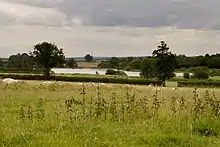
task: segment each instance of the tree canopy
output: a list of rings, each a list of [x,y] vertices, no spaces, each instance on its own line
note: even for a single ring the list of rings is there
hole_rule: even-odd
[[[86,54],[85,57],[86,62],[91,62],[93,60],[93,56],[89,54]]]
[[[11,55],[8,60],[7,64],[7,68],[9,68],[17,70],[31,71],[33,68],[35,64],[32,56],[30,56],[26,53],[22,53],[22,54],[19,53],[15,55]]]
[[[157,59],[156,62],[156,66],[155,66],[157,73],[156,78],[161,81],[163,85],[165,84],[165,80],[167,80],[174,76],[173,75],[175,70],[176,62],[176,58],[174,54],[173,54],[169,51],[169,47],[167,45],[164,41],[161,41],[156,50],[153,51],[152,56]]]
[[[66,63],[66,67],[73,68],[79,67],[78,66],[76,62],[73,58],[69,59],[68,59]]]
[[[62,47],[60,50],[55,44],[52,43],[44,42],[42,43],[37,44],[34,46],[34,50],[31,54],[37,62],[44,70],[45,77],[46,76],[50,76],[50,74],[51,68],[52,68],[60,64],[66,63],[65,62],[65,58]]]

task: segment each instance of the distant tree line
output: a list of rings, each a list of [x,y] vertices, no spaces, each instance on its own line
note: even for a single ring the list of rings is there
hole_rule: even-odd
[[[200,56],[188,57],[184,55],[176,55],[171,52],[167,44],[162,40],[155,50],[153,50],[152,55],[147,57],[133,57],[121,58],[113,57],[109,60],[103,61],[97,66],[100,68],[105,68],[112,69],[110,68],[118,69],[117,71],[121,69],[126,70],[137,70],[141,71],[141,76],[148,78],[155,78],[161,81],[162,84],[164,85],[165,80],[172,78],[176,69],[181,69],[186,70],[186,68],[197,68],[197,72],[200,77],[206,77],[202,72],[206,70],[196,67],[205,67],[209,70],[210,69],[220,69],[220,54],[211,55],[207,54],[204,56]],[[76,68],[78,63],[72,58],[66,59],[62,48],[58,48],[54,43],[43,42],[37,44],[33,47],[33,51],[29,53],[19,53],[15,55],[10,56],[7,62],[0,58],[0,66],[1,70],[5,71],[9,70],[22,71],[39,71],[43,72],[45,76],[50,76],[51,69],[55,67],[70,68]],[[89,62],[93,61],[93,56],[89,54],[85,54],[85,61]],[[218,75],[220,71],[214,70],[206,72],[209,76],[209,72],[213,75]],[[188,74],[185,74],[185,77],[188,77]]]
[[[207,54],[204,56],[196,56],[188,57],[185,55],[175,55],[176,57],[176,62],[175,69],[181,69],[193,67],[200,67],[205,66],[211,69],[211,68],[220,69],[220,54],[215,54],[211,55]],[[111,68],[127,70],[141,70],[143,64],[147,63],[148,59],[149,60],[153,62],[152,56],[147,56],[149,57],[133,57],[121,58],[113,57],[110,59],[106,61],[102,61],[99,65],[98,67],[101,68]]]
[[[47,77],[50,73],[51,68],[55,67],[70,68],[74,68],[78,67],[76,62],[73,58],[65,59],[65,57],[63,53],[63,49],[59,49],[55,44],[46,42],[44,42],[38,44],[34,46],[34,51],[29,53],[19,53],[15,55],[11,55],[8,59],[7,61],[0,59],[0,70],[4,72],[17,72],[21,71],[26,72],[44,72]]]

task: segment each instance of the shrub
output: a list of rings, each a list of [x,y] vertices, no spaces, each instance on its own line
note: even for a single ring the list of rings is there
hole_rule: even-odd
[[[108,75],[115,75],[116,73],[116,71],[112,69],[107,69],[105,74]]]
[[[127,76],[127,74],[123,71],[116,70],[118,71],[116,71],[112,69],[107,69],[105,74],[108,75],[118,75]]]
[[[185,79],[189,79],[190,78],[190,74],[187,72],[186,71],[183,75],[183,76]]]
[[[209,76],[208,72],[201,70],[196,70],[194,73],[194,77],[198,79],[208,79],[209,77]]]
[[[210,76],[213,76],[211,77],[216,76],[220,76],[220,69],[211,69],[210,72]]]

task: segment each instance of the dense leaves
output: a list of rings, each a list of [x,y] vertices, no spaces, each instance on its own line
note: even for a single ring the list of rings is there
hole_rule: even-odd
[[[87,54],[85,55],[85,59],[87,62],[91,62],[93,60],[93,56],[89,54]]]
[[[155,66],[156,68],[157,59],[155,58],[149,58],[144,60],[143,59],[141,66],[141,71],[140,76],[148,78],[155,78],[157,76],[157,72]]]
[[[18,70],[29,71],[33,70],[34,66],[35,68],[36,62],[34,62],[34,60],[32,56],[30,56],[26,53],[20,54],[20,53],[16,55],[11,55],[8,60],[7,64],[7,68]]]
[[[185,79],[189,79],[190,77],[190,73],[186,72],[183,74],[183,76]]]
[[[65,57],[63,51],[63,49],[58,49],[58,47],[54,44],[46,42],[42,42],[44,43],[40,43],[34,46],[34,50],[32,54],[37,62],[37,63],[43,67],[45,76],[49,76],[50,74],[51,68],[52,68],[60,64],[65,63]]]
[[[116,75],[127,76],[127,74],[123,71],[110,69],[107,69],[105,74],[108,75]]]
[[[156,74],[157,79],[161,81],[164,85],[165,84],[165,80],[167,80],[173,77],[173,74],[175,70],[176,62],[176,58],[174,54],[173,54],[169,51],[169,47],[167,45],[164,41],[161,41],[161,42],[157,49],[153,51],[152,55],[157,59],[156,62],[155,70],[157,71],[157,76]]]
[[[66,67],[70,68],[74,68],[78,67],[78,66],[76,62],[73,58],[69,59],[68,59],[66,63]]]
[[[0,57],[0,67],[3,67],[4,65],[4,63],[2,59]]]

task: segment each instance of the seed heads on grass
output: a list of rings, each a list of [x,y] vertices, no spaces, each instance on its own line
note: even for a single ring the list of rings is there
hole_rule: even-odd
[[[20,109],[20,114],[19,112],[20,120],[23,121],[25,120],[25,113],[26,113],[24,109],[24,106],[21,106]]]
[[[38,120],[40,120],[44,119],[45,111],[44,107],[43,106],[44,102],[42,98],[40,98],[37,103],[36,108],[36,116]]]
[[[33,111],[31,106],[29,104],[27,112],[27,117],[31,122],[33,119]]]
[[[82,92],[80,93],[82,96],[82,102],[83,116],[87,115],[86,114],[86,101],[85,97],[86,93],[85,85],[83,82],[82,88]]]
[[[117,119],[117,110],[116,106],[117,108],[116,103],[117,105],[116,100],[116,94],[114,91],[111,95],[110,102],[110,106],[109,111],[111,115],[111,118],[113,121]]]
[[[182,110],[186,109],[186,103],[185,105],[186,101],[183,96],[182,96],[180,100],[180,110]]]

